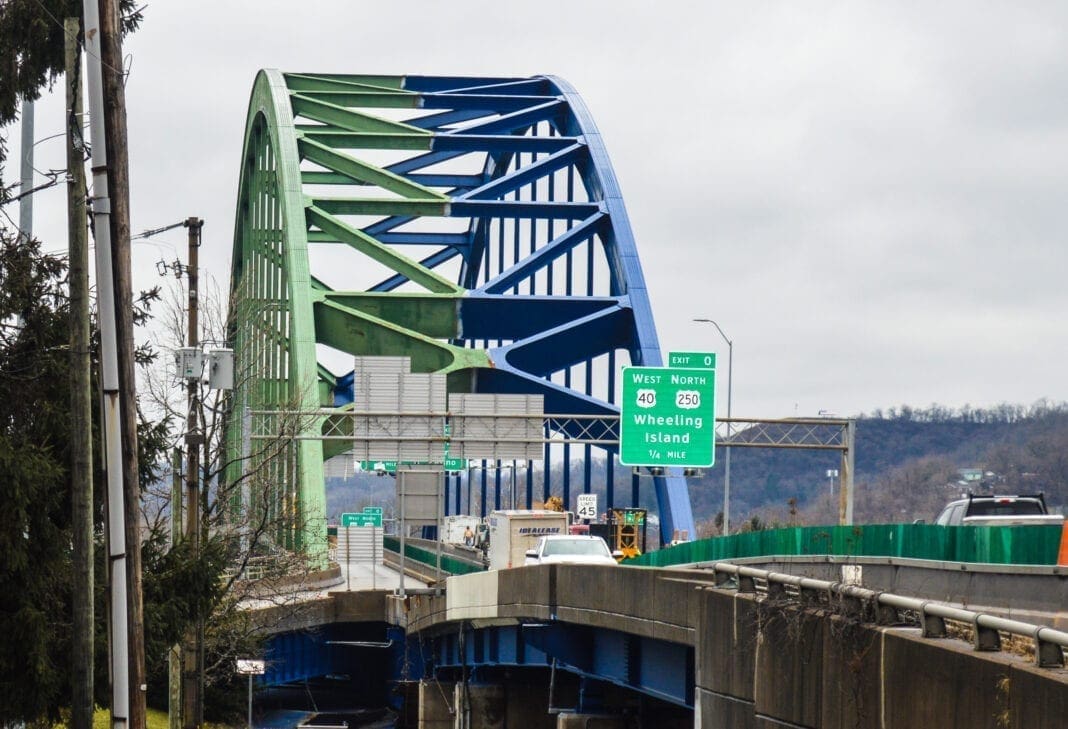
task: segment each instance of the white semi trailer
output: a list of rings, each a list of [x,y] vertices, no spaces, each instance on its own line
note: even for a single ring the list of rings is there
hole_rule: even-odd
[[[534,548],[539,538],[547,535],[568,534],[569,518],[568,513],[545,510],[501,510],[491,512],[488,518],[489,526],[489,546],[488,551],[489,569],[503,569],[522,566],[525,561],[526,550]]]
[[[442,532],[442,541],[447,544],[458,545],[464,545],[464,535],[467,529],[471,530],[472,534],[477,535],[481,521],[477,516],[461,515],[453,515],[444,518],[444,524]],[[474,542],[472,544],[466,546],[474,546]]]

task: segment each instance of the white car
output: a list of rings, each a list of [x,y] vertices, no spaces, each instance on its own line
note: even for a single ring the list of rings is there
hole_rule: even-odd
[[[551,535],[540,538],[534,549],[526,550],[524,565],[553,564],[589,564],[618,565],[617,557],[622,557],[622,553],[610,551],[603,538],[596,536],[572,535]]]

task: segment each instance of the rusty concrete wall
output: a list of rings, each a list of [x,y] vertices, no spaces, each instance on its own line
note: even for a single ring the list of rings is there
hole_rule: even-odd
[[[918,727],[1014,729],[1049,728],[1068,725],[1068,671],[1036,668],[1025,658],[1008,653],[976,652],[964,641],[923,639],[917,629],[875,626],[818,610],[805,610],[723,590],[701,589],[696,659],[696,726],[705,729],[792,727],[821,729],[914,729]]]

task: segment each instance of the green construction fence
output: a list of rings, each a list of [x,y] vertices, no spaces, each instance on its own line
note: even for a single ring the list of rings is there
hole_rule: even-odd
[[[874,525],[795,527],[744,533],[695,541],[644,554],[623,563],[627,565],[662,567],[674,565],[745,557],[819,555],[870,557],[890,557],[974,563],[1031,565],[1056,565],[1062,530],[1060,525],[1024,526],[943,526],[923,524],[878,524]]]

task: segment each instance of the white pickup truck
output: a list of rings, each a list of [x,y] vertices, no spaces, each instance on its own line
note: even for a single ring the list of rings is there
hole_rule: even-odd
[[[1043,494],[1025,495],[978,495],[970,494],[946,505],[935,521],[936,525],[953,526],[972,526],[1061,525],[1064,519],[1062,515],[1048,513]]]

